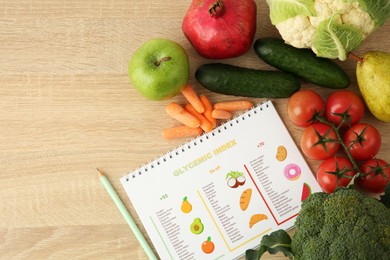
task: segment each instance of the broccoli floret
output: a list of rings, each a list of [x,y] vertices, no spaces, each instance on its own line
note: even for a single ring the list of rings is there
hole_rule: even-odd
[[[302,204],[302,209],[295,222],[296,230],[292,238],[291,249],[296,259],[332,259],[336,260],[349,259],[374,259],[378,260],[383,259],[389,259],[390,253],[390,210],[377,200],[366,196],[353,189],[340,189],[331,194],[322,193],[315,193],[309,196]]]

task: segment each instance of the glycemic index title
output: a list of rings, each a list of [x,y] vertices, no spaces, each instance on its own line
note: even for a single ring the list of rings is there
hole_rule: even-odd
[[[214,156],[216,156],[230,149],[236,145],[237,145],[236,140],[234,139],[218,147],[211,152],[206,153],[190,162],[176,170],[173,173],[174,176],[178,176],[199,165],[205,162],[210,159]]]

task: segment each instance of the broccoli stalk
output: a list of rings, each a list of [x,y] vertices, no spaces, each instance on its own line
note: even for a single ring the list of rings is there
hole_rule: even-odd
[[[263,237],[258,250],[247,250],[246,255],[246,259],[260,259],[261,255],[267,251],[272,254],[282,252],[292,260],[293,255],[295,259],[335,259],[339,260],[360,259],[388,259],[390,252],[390,209],[376,199],[367,196],[353,189],[341,188],[330,194],[320,192],[311,194],[306,200],[302,202],[302,208],[295,222],[296,228],[295,232],[290,240],[287,232],[283,230],[279,230]],[[386,190],[389,197],[390,185]]]

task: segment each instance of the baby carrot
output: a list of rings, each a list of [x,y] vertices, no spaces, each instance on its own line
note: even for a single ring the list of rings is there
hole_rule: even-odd
[[[200,126],[205,132],[209,132],[212,131],[213,127],[211,123],[205,118],[203,114],[198,113],[195,109],[191,104],[187,103],[185,106],[185,109],[191,114],[197,118],[200,122]]]
[[[203,132],[203,130],[199,127],[195,128],[191,128],[187,126],[176,126],[178,127],[167,128],[163,129],[162,133],[162,137],[167,140],[177,139],[187,137],[193,137],[201,135]]]
[[[200,125],[200,121],[186,110],[180,105],[174,102],[172,102],[166,106],[165,109],[168,115],[182,123],[187,126],[193,128],[199,127]]]
[[[238,101],[228,101],[216,103],[214,105],[214,109],[221,109],[226,111],[230,111],[245,110],[249,109],[253,107],[253,104],[249,101],[240,100]]]
[[[212,117],[216,119],[230,119],[232,118],[232,114],[229,112],[224,110],[218,109],[214,109],[212,112]]]
[[[203,113],[205,109],[203,105],[198,96],[192,87],[188,84],[181,90],[181,92],[186,99],[195,109],[197,111],[200,113]]]
[[[213,108],[210,101],[209,100],[206,95],[200,95],[199,97],[205,109],[206,110],[202,113],[211,124],[213,129],[214,127],[215,129],[217,122],[216,124],[216,119],[212,117],[212,112]]]

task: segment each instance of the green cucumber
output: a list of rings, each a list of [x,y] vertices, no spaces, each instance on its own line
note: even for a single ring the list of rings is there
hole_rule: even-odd
[[[291,74],[280,71],[276,71],[258,70],[220,63],[211,63],[209,64],[204,64],[198,67],[195,73],[195,77],[201,85],[213,92],[228,95],[262,98],[287,98],[300,89],[300,80]]]
[[[309,49],[299,49],[285,43],[282,39],[272,38],[263,38],[255,41],[254,48],[255,52],[263,61],[280,70],[291,73],[307,81],[323,87],[338,89],[348,88],[350,82],[350,78],[342,68],[329,59],[318,57]]]

